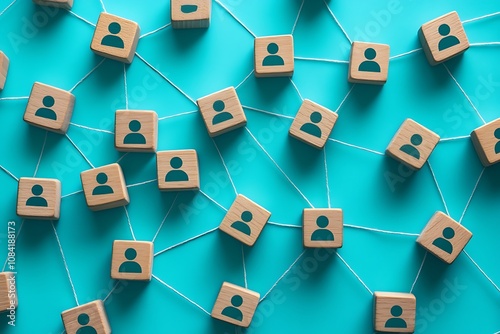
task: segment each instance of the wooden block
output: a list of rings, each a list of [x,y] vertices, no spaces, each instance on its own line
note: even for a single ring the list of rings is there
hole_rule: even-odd
[[[343,211],[340,209],[303,209],[303,241],[304,247],[313,248],[341,248],[343,244]]]
[[[113,243],[112,255],[111,278],[115,279],[130,280],[138,280],[149,281],[151,280],[153,260],[153,242],[132,241],[116,240]]]
[[[9,64],[10,63],[9,59],[4,53],[0,51],[0,91],[4,89],[7,76],[8,72]]]
[[[8,272],[0,272],[0,313],[5,311],[12,310],[16,308],[18,304],[17,293],[15,281],[15,278],[12,273]]]
[[[135,110],[118,110],[115,114],[115,147],[118,151],[129,152],[155,152],[157,147],[158,127],[158,117],[155,111]]]
[[[34,3],[41,6],[46,6],[62,8],[69,10],[72,8],[73,4],[73,0],[33,0]]]
[[[318,104],[306,99],[302,104],[290,128],[289,133],[291,136],[304,142],[316,148],[321,149],[325,146],[327,140],[330,135],[333,128],[338,117],[338,114]]]
[[[490,166],[499,162],[500,160],[500,118],[499,118],[474,130],[471,134],[471,139],[482,164],[486,167]]]
[[[172,28],[177,29],[204,28],[209,28],[211,13],[211,0],[171,0],[171,16]]]
[[[253,246],[271,215],[271,213],[246,197],[242,195],[238,195],[220,225],[219,229],[240,241],[249,246]]]
[[[56,179],[28,178],[22,177],[19,181],[18,185],[17,204],[17,215],[23,218],[34,219],[58,220],[60,216],[61,190],[61,182]]]
[[[418,238],[417,243],[446,263],[451,264],[458,256],[472,237],[472,233],[450,217],[442,212],[437,211],[428,223]]]
[[[197,190],[200,188],[199,171],[197,152],[194,150],[174,150],[172,151],[163,151],[157,153],[157,164],[158,186],[161,191]]]
[[[374,84],[385,84],[388,77],[390,46],[385,44],[380,44],[360,42],[352,42],[348,76],[348,81],[353,83]]]
[[[130,64],[134,57],[140,34],[140,28],[138,24],[129,20],[103,12],[100,14],[92,40],[91,44],[91,48],[93,52],[101,56],[122,62]]]
[[[375,331],[390,333],[413,333],[415,329],[416,311],[416,299],[414,295],[410,293],[374,292],[374,323]]]
[[[123,173],[120,165],[116,163],[85,171],[80,174],[83,189],[88,207],[94,211],[98,211],[128,205],[130,201]]]
[[[63,324],[67,334],[93,333],[102,334],[110,334],[111,330],[103,303],[100,299],[68,310],[61,313]]]
[[[414,121],[410,119],[406,119],[390,143],[386,150],[386,154],[410,167],[410,168],[418,170],[424,165],[438,143],[440,139],[438,135]]]
[[[246,125],[247,121],[237,94],[233,86],[196,100],[201,113],[210,136],[214,137],[227,132]]]
[[[241,327],[249,327],[260,299],[260,294],[258,293],[224,281],[221,288],[211,314],[212,317]]]
[[[69,126],[73,111],[75,102],[75,97],[72,93],[47,85],[37,82],[35,82],[32,88],[24,116],[24,121],[32,125],[57,133],[65,134]]]
[[[433,66],[448,60],[466,51],[470,45],[466,34],[457,12],[453,11],[426,23],[422,25],[418,32],[418,35],[424,51],[429,63]]]
[[[272,36],[255,38],[254,45],[254,61],[255,77],[292,77],[294,70],[294,44],[292,35],[278,35],[276,36]]]

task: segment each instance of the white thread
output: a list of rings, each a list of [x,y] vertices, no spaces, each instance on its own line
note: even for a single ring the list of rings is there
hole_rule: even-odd
[[[158,121],[166,120],[167,119],[173,118],[190,114],[196,113],[199,111],[197,110],[193,110],[195,111],[190,111],[177,114],[168,116],[165,116],[158,119]]]
[[[116,163],[120,163],[122,159],[123,160],[130,152],[128,152],[124,154],[116,161]]]
[[[10,176],[18,182],[19,182],[19,178],[17,177],[12,173],[4,167],[1,165],[0,164],[0,169],[7,173]]]
[[[15,4],[17,0],[13,0],[5,9],[0,12],[0,16],[2,16],[10,7],[14,5],[14,2]]]
[[[466,24],[467,23],[472,22],[483,19],[498,15],[500,14],[500,12],[496,12],[494,13],[488,14],[478,17],[462,21],[462,24]]]
[[[291,77],[289,79],[296,91],[298,95],[302,102],[303,100],[304,102],[304,99],[297,86]]]
[[[367,285],[360,277],[351,267],[343,258],[338,252],[335,252],[335,253],[340,259],[344,264],[359,281],[366,289],[369,293],[373,295],[373,293],[372,291]]]
[[[253,68],[252,70],[237,86],[233,89],[237,90],[240,87],[251,77],[255,70]]]
[[[81,150],[73,141],[69,136],[67,133],[65,135],[73,146],[74,146],[81,155],[94,170],[95,168],[95,167],[90,161],[84,154]]]
[[[431,165],[429,160],[427,160],[427,163],[432,176],[439,193],[439,194],[444,205],[445,210],[447,215],[450,216],[450,215],[446,201],[445,201],[443,193],[440,187],[433,169]]]
[[[139,39],[141,39],[145,37],[149,36],[156,33],[169,27],[170,25],[171,27],[171,23],[169,23],[165,25],[150,32],[144,34],[139,37]]]
[[[329,140],[336,143],[350,147],[358,149],[372,153],[379,155],[384,156],[384,153],[380,152],[370,149],[352,144],[347,143],[336,139],[330,138],[327,139]]]
[[[465,139],[469,139],[470,137],[470,135],[465,135],[467,136],[461,136],[446,138],[442,138],[438,141],[441,142],[452,141],[456,140]]]
[[[284,227],[301,228],[303,227],[301,226],[289,224],[284,224],[268,221],[267,224],[278,226]]]
[[[229,210],[225,208],[222,205],[217,202],[207,194],[205,192],[200,189],[200,193],[219,207],[224,211],[226,212]]]
[[[415,279],[411,287],[410,292],[411,293],[413,293],[413,291],[419,278],[425,262],[428,254],[427,250],[424,255],[423,259],[420,266]]]
[[[64,198],[76,195],[84,192],[82,191],[84,190],[78,190],[80,191],[76,191],[72,193],[66,194],[68,195],[64,195],[60,198]]]
[[[114,285],[113,287],[102,301],[103,301],[104,304],[107,300],[112,294],[116,289],[120,283],[121,281],[118,280]]]
[[[153,179],[151,180],[145,181],[133,184],[127,185],[126,187],[128,188],[140,186],[155,182],[159,181],[157,180],[159,179]]]
[[[463,94],[468,101],[469,103],[476,112],[479,117],[484,124],[486,124],[486,122],[482,116],[479,111],[473,103],[472,101],[460,84],[459,84],[457,80],[453,75],[449,69],[446,64],[443,63],[443,65],[446,70],[457,86]]]
[[[464,253],[469,259],[477,268],[490,283],[495,287],[498,292],[500,292],[500,288],[494,282],[486,273],[468,253],[465,249],[463,251]]]
[[[306,0],[302,0],[302,2],[299,9],[296,19],[292,28],[292,30],[291,34],[293,35],[297,25],[303,8],[305,1]]]
[[[215,0],[216,4],[217,3],[224,9],[246,30],[255,38],[257,38],[256,34],[255,34],[239,19],[223,4],[218,0]]]
[[[353,84],[348,92],[341,102],[338,107],[335,111],[338,115],[338,113],[343,105],[344,105],[346,101],[350,95],[356,85],[357,84]]]
[[[327,196],[328,208],[331,208],[330,188],[329,182],[328,169],[326,152],[326,148],[323,149],[324,157],[325,176],[326,184],[326,190]]]
[[[129,228],[133,239],[135,241],[136,239],[134,231],[132,226],[130,217],[127,209],[126,206],[123,206],[126,216],[128,223]]]
[[[422,48],[418,48],[416,49],[393,56],[392,56],[388,59],[392,60],[406,56],[423,50]]]
[[[485,170],[484,166],[478,178],[471,194],[468,200],[461,216],[459,220],[459,224],[461,224],[464,217],[469,207],[473,197],[476,191],[480,181],[482,177]]]
[[[495,46],[500,45],[500,42],[485,42],[481,43],[472,43],[469,45],[470,47],[481,46]]]
[[[70,10],[68,10],[69,13],[75,17],[88,24],[94,27],[95,27],[97,26],[93,23],[89,21],[81,16]]]
[[[20,234],[24,224],[25,220],[24,218],[21,222],[21,223],[18,230],[17,229],[17,234],[15,236],[15,240],[16,242]],[[2,272],[4,272],[8,262],[9,257],[7,256],[4,263],[2,270]]]
[[[35,169],[33,177],[36,177],[39,167],[41,163],[42,158],[45,148],[47,140],[48,132],[46,130],[44,140],[42,146],[38,161],[36,166]]]
[[[162,221],[153,238],[152,241],[154,243],[166,220],[174,206],[177,200],[179,193],[177,193],[170,207],[167,211],[167,212]]]
[[[80,128],[92,131],[109,134],[114,135],[114,132],[108,130],[104,130],[90,127],[74,123],[70,122],[70,125]]]
[[[216,227],[200,234],[183,241],[168,247],[154,254],[154,258],[155,257],[180,246],[188,243],[195,240],[200,238],[213,232],[219,229],[219,227]]]
[[[0,101],[7,100],[22,100],[29,99],[29,96],[25,96],[27,97],[8,97],[0,98]]]
[[[303,198],[309,205],[312,208],[314,208],[313,204],[309,201],[309,200],[295,184],[290,178],[277,163],[262,145],[253,134],[249,129],[248,127],[245,127],[245,129],[261,149],[264,152],[277,168],[285,177],[288,181],[296,190]]]
[[[104,4],[103,0],[99,0],[101,4],[102,8],[103,11],[106,12],[107,12],[106,8]]]
[[[245,109],[251,110],[254,111],[260,112],[271,115],[283,118],[290,119],[294,120],[294,117],[280,114],[275,113],[267,111],[260,109],[247,106],[241,106]]]
[[[243,271],[244,277],[244,287],[248,289],[247,273],[246,268],[245,259],[244,248],[243,244],[241,244],[242,256]]]
[[[352,41],[343,27],[337,19],[333,12],[326,1],[327,0],[323,0],[328,10],[335,21],[345,36],[352,45]]]
[[[231,176],[227,165],[220,151],[218,146],[213,138],[211,138],[212,141],[215,147],[220,158],[224,168],[226,172],[233,189],[236,196],[238,196],[238,194],[234,181]]]
[[[415,233],[401,232],[385,230],[374,228],[360,226],[348,224],[344,224],[343,226],[345,227],[349,227],[351,228],[364,230],[382,233],[395,235],[412,236],[412,237],[417,236],[417,237],[420,235]]]
[[[92,69],[80,80],[68,91],[71,92],[72,92],[82,83],[96,70],[101,66],[106,59],[107,58],[104,58]]]
[[[349,64],[349,61],[345,60],[336,60],[320,58],[299,57],[294,57],[295,60],[314,61],[321,62],[336,63],[345,64]]]
[[[128,90],[127,77],[126,69],[126,65],[124,62],[123,66],[124,82],[125,104],[125,109],[128,110],[129,108]]]

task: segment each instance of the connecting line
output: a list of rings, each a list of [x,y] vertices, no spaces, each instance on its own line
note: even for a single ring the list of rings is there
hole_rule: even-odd
[[[67,133],[65,135],[66,137],[70,142],[86,161],[94,170],[95,168],[95,167],[90,161],[84,154],[81,150],[74,142],[69,136]]]
[[[483,275],[495,288],[499,293],[500,291],[500,287],[494,283],[494,282],[486,273],[468,253],[466,250],[463,250],[463,252],[469,259],[477,268]]]
[[[348,92],[341,102],[338,107],[335,111],[338,115],[338,113],[347,100],[354,88],[355,88],[356,84],[353,84]]]
[[[330,138],[327,139],[331,141],[342,145],[343,145],[361,150],[375,154],[379,155],[384,156],[384,153],[370,149],[359,146],[352,144],[347,143],[336,139]]]
[[[159,179],[154,179],[146,181],[145,181],[133,184],[128,185],[125,187],[130,188],[140,186],[148,184],[155,182],[159,181],[157,180]]]
[[[429,160],[427,160],[427,164],[429,168],[430,172],[432,176],[438,191],[441,199],[444,205],[445,210],[447,215],[450,216],[449,210],[442,191],[440,187],[433,169],[431,165]]]
[[[8,97],[0,98],[0,101],[15,100],[22,100],[29,99],[29,96],[24,96],[26,97]]]
[[[253,75],[255,71],[253,68],[252,70],[237,86],[235,86],[235,90],[236,90],[242,86],[252,75],[252,73]]]
[[[326,149],[323,149],[323,150],[325,173],[326,188],[327,198],[328,208],[331,208],[330,188],[329,181],[328,168],[326,152]]]
[[[216,4],[217,3],[224,9],[246,30],[255,38],[257,38],[256,34],[255,34],[239,19],[223,4],[218,0],[215,0]]]
[[[369,293],[373,295],[373,293],[372,291],[365,283],[360,277],[352,268],[337,251],[335,253],[344,264],[358,280],[365,288]]]
[[[79,81],[69,90],[70,94],[72,92],[82,83],[96,70],[103,64],[106,59],[107,58],[104,58],[92,69]]]
[[[125,103],[125,109],[128,110],[129,108],[128,90],[127,78],[126,65],[124,62],[123,66],[124,84]]]
[[[336,60],[320,58],[316,58],[300,57],[297,56],[293,58],[296,60],[311,61],[323,62],[334,63],[345,64],[349,64],[349,61],[345,60]]]
[[[113,293],[116,289],[120,283],[121,281],[117,280],[113,287],[102,301],[104,302],[102,303],[105,303]]]
[[[152,240],[152,243],[154,243],[162,228],[175,204],[179,195],[179,193],[177,193],[171,205],[163,219],[159,227]]]
[[[295,31],[297,25],[303,8],[305,1],[306,0],[302,0],[302,2],[299,9],[296,19],[292,28],[291,34],[293,35]]]
[[[68,12],[69,13],[80,20],[84,22],[93,27],[96,27],[96,25],[88,20],[79,15],[74,12],[70,10],[67,10]]]
[[[99,0],[101,4],[102,8],[103,11],[106,12],[107,12],[106,8],[104,4],[103,0]]]
[[[92,131],[109,134],[113,135],[116,134],[112,131],[99,129],[86,126],[74,123],[71,122],[70,125],[80,128]]]
[[[19,178],[17,177],[12,173],[4,167],[1,165],[0,164],[0,169],[2,170],[15,180],[18,182],[19,182]]]
[[[260,109],[247,106],[241,106],[245,109],[246,109],[263,113],[278,117],[294,120],[294,117],[286,115],[284,115],[267,111]]]
[[[166,116],[159,118],[158,117],[158,121],[166,120],[167,119],[174,118],[186,115],[193,114],[198,112],[198,110],[193,110],[195,111],[190,111],[177,114],[173,115]]]
[[[148,36],[152,35],[165,29],[172,25],[169,23],[165,25],[150,32],[144,34],[139,37],[139,39],[141,39]]]
[[[418,48],[398,55],[392,56],[388,59],[392,60],[406,56],[423,50],[422,48]]]
[[[82,191],[84,190],[80,190],[66,195],[64,195],[60,198],[65,198],[73,196],[84,192]]]
[[[204,236],[212,233],[218,230],[220,228],[218,227],[217,227],[190,238],[186,240],[173,245],[166,248],[154,254],[154,257],[158,256],[164,253],[180,246],[188,243],[195,240],[200,238]]]
[[[295,225],[289,224],[284,224],[273,222],[268,221],[267,224],[283,227],[298,228],[302,228],[302,226]]]
[[[465,135],[467,136],[460,136],[448,138],[442,138],[438,141],[440,142],[442,142],[453,141],[463,139],[469,139],[470,137],[470,135]]]
[[[248,289],[247,273],[246,269],[245,256],[244,252],[244,248],[243,244],[241,244],[242,258],[243,271],[244,277],[244,287]]]
[[[203,191],[201,189],[199,190],[202,195],[203,195],[208,199],[215,204],[224,211],[226,212],[229,210],[225,208],[222,205],[216,201]]]
[[[471,194],[461,216],[459,220],[459,224],[461,224],[464,217],[469,207],[473,197],[476,191],[480,181],[481,180],[485,170],[484,166],[478,178]]]
[[[323,0],[325,5],[333,18],[345,36],[350,43],[352,44],[352,41],[343,27],[337,19],[333,12],[330,8],[326,0]]]
[[[224,168],[226,172],[233,189],[236,196],[238,196],[238,192],[235,185],[234,180],[233,180],[228,168],[228,167],[223,157],[217,144],[213,138],[211,138],[211,139],[218,154],[220,158]]]
[[[19,237],[23,227],[25,220],[24,218],[21,222],[21,223],[18,230],[17,229],[17,234],[15,236],[15,241],[17,241],[18,237]],[[8,255],[5,260],[4,264],[1,271],[4,272],[8,262]]]
[[[480,20],[491,17],[498,15],[500,15],[500,12],[494,12],[496,13],[487,14],[479,17],[466,20],[462,21],[462,24],[464,24]]]
[[[480,43],[473,43],[469,44],[470,47],[483,46],[496,46],[500,45],[500,42],[484,42]]]
[[[297,86],[291,77],[289,79],[292,84],[294,87],[298,95],[302,102],[303,100],[304,102],[304,99]]]
[[[414,281],[411,287],[410,292],[411,293],[413,293],[413,291],[419,278],[425,262],[428,254],[428,252],[426,251],[420,266]]]
[[[138,239],[136,239],[134,231],[132,226],[130,217],[127,209],[126,206],[123,206],[125,212],[129,227],[133,240],[135,241]]]
[[[12,6],[17,2],[17,0],[13,0],[7,7],[0,12],[0,16],[1,16]]]
[[[35,168],[34,174],[33,177],[36,177],[39,167],[41,163],[42,158],[45,148],[47,140],[48,132],[47,130],[45,133],[44,139],[41,150],[37,164]]]
[[[125,157],[129,155],[130,152],[128,152],[124,154],[116,161],[116,163],[120,163]]]
[[[391,231],[374,228],[360,226],[348,224],[344,224],[343,226],[346,227],[363,230],[376,232],[381,233],[396,235],[399,235],[417,237],[420,235],[416,233],[399,232],[395,231]]]

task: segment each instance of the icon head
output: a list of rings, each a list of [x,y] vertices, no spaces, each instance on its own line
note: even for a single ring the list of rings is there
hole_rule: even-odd
[[[495,130],[494,134],[495,138],[500,139],[500,128],[499,128]]]
[[[278,53],[279,49],[279,46],[275,43],[269,43],[267,47],[267,50],[269,54],[273,54],[273,55],[277,53]]]
[[[367,48],[364,53],[366,59],[371,60],[373,60],[376,56],[376,50],[372,48]]]
[[[253,214],[249,211],[244,211],[243,213],[242,211],[241,218],[243,221],[248,223],[249,222],[253,219]]]
[[[120,33],[121,29],[121,28],[120,24],[116,22],[111,22],[108,27],[108,31],[112,34],[116,34]]]
[[[417,134],[416,134],[412,135],[412,136],[410,140],[413,145],[418,146],[422,143],[423,139],[421,135]]]
[[[182,159],[179,157],[173,157],[172,159],[171,157],[170,163],[171,167],[175,169],[178,169],[182,167],[183,163]]]
[[[234,307],[238,307],[242,305],[243,301],[243,298],[241,296],[237,295],[236,295],[231,298],[231,303]]]
[[[133,132],[138,132],[141,128],[141,123],[137,120],[133,120],[129,122],[129,129]]]
[[[53,97],[51,96],[45,96],[42,101],[43,105],[48,108],[52,108],[55,103],[55,101]]]
[[[38,196],[40,196],[43,192],[43,187],[40,185],[37,184],[33,186],[31,190],[33,195]]]
[[[322,228],[326,228],[327,227],[329,223],[329,219],[325,216],[321,215],[316,219],[316,223],[318,227]]]
[[[392,316],[396,317],[400,317],[402,315],[403,311],[401,307],[402,306],[396,305],[395,305],[391,308],[391,312],[390,310]]]
[[[224,101],[220,100],[218,100],[213,103],[213,108],[216,112],[220,112],[224,110],[225,109],[225,105]]]
[[[83,313],[79,315],[77,321],[78,319],[78,323],[83,326],[87,325],[90,321],[89,315],[85,313]]]
[[[107,183],[108,179],[108,176],[106,175],[107,174],[102,172],[100,173],[96,176],[96,181],[100,184],[102,185],[103,184]]]
[[[317,123],[321,122],[322,118],[322,116],[320,112],[314,111],[316,112],[311,113],[310,118],[310,119],[313,123]]]
[[[134,260],[137,256],[137,251],[133,248],[127,248],[124,254],[128,261],[129,260]]]
[[[439,34],[442,36],[447,36],[450,32],[450,26],[447,24],[441,24],[438,29]]]
[[[447,239],[452,239],[454,237],[455,233],[455,231],[450,227],[448,227],[443,230],[443,236]]]

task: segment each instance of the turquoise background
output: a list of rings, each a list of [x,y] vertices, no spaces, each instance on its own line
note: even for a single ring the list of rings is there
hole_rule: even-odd
[[[382,152],[404,119],[410,117],[446,138],[466,135],[482,124],[443,66],[430,67],[422,51],[390,62],[388,82],[382,87],[357,85],[341,110],[331,137]],[[344,209],[344,223],[396,231],[419,233],[435,211],[445,209],[427,166],[410,176],[389,158],[330,142],[325,146],[332,206]],[[309,250],[258,309],[248,333],[372,333],[372,297],[337,257]],[[52,15],[27,0],[16,2],[0,19],[0,48],[12,60],[6,86],[0,97],[28,96],[34,80],[68,90],[102,59],[89,50],[93,28],[61,9]],[[194,99],[241,82],[253,68],[253,38],[215,1],[209,30],[177,31],[169,28],[140,40],[137,51]],[[414,292],[417,298],[417,333],[493,333],[500,330],[499,294],[463,253],[450,267],[429,254]],[[7,318],[0,315],[0,333],[62,333],[61,312],[76,305],[50,222],[26,220],[17,241],[18,303],[16,328],[7,325]],[[123,208],[93,213],[87,207],[82,193],[62,200],[61,218],[56,225],[80,304],[105,297],[115,283],[110,278],[111,246],[114,239],[132,239]],[[392,56],[420,47],[416,33],[421,24],[455,9],[464,20],[499,11],[499,1],[459,1],[360,0],[328,2],[352,39],[390,44]],[[113,333],[232,333],[240,329],[211,318],[153,279],[150,283],[122,282],[105,304]],[[244,285],[241,243],[217,231],[154,258],[154,274],[210,311],[223,281]],[[308,205],[242,128],[214,139],[230,169],[238,191],[273,212],[270,221],[301,226],[301,213]],[[372,291],[410,291],[425,252],[415,244],[416,237],[375,233],[346,227],[341,254]],[[323,154],[287,136],[291,121],[245,109],[250,130],[315,207],[327,207]],[[159,122],[159,150],[195,148],[199,155],[202,189],[228,209],[235,197],[223,166],[198,112]],[[466,249],[495,282],[500,282],[498,239],[500,232],[500,165],[487,168],[462,223],[475,234]],[[301,229],[267,225],[254,247],[244,247],[249,288],[264,295],[303,250]],[[125,107],[123,64],[108,60],[73,92],[77,98],[72,123],[113,131],[114,111]],[[439,144],[430,159],[452,217],[459,220],[482,169],[471,142],[467,139]],[[498,47],[472,47],[462,56],[446,63],[487,121],[499,118],[500,74]],[[22,121],[26,101],[0,101],[1,139],[0,164],[19,177],[34,174],[46,132]],[[348,60],[349,45],[321,0],[306,0],[294,34],[296,56]],[[225,213],[200,193],[180,193],[153,247],[158,251],[218,226]],[[127,69],[130,109],[156,110],[160,117],[196,110],[195,106],[137,58]],[[293,79],[302,95],[335,111],[351,87],[347,80],[347,65],[296,60]],[[224,4],[258,36],[290,33],[302,0],[221,0]],[[81,189],[79,173],[90,168],[64,136],[49,132],[37,176],[61,179],[63,196]],[[294,117],[301,102],[289,79],[256,79],[253,75],[237,90],[243,105]],[[128,210],[137,239],[151,241],[177,194],[159,192],[155,183],[129,188],[131,200]],[[104,0],[108,12],[139,22],[143,34],[169,22],[170,1]],[[112,135],[71,126],[68,133],[96,167],[117,161],[121,155],[114,148]],[[6,222],[11,219],[22,225],[15,213],[17,183],[5,173],[0,172],[0,260],[6,258]],[[120,162],[128,185],[156,178],[155,154],[129,154]],[[464,25],[471,43],[499,41],[500,20],[496,17]],[[75,0],[74,12],[95,23],[102,8],[97,0]],[[392,188],[386,179],[390,172],[402,178]],[[0,11],[12,1],[0,0]]]

